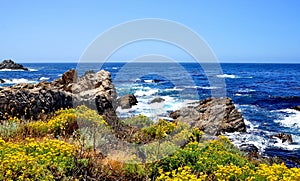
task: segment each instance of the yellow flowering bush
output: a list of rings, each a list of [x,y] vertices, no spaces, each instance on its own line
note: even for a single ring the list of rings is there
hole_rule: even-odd
[[[206,179],[207,175],[202,172],[201,172],[197,175],[193,174],[191,168],[188,166],[183,166],[185,167],[180,167],[177,169],[170,172],[163,172],[162,168],[161,170],[160,168],[160,176],[155,180],[160,181],[202,181]]]
[[[48,134],[51,134],[56,137],[59,136],[67,136],[72,134],[76,130],[80,127],[93,127],[93,125],[97,127],[103,127],[108,126],[107,122],[103,118],[102,116],[98,115],[97,111],[89,109],[85,106],[80,106],[75,109],[74,108],[66,109],[61,109],[55,112],[54,116],[48,120],[43,120],[33,121],[24,124],[19,128],[19,132],[23,134],[23,135],[27,135],[33,137],[43,137]]]
[[[248,181],[253,180],[271,181],[275,180],[290,181],[300,180],[300,168],[288,168],[284,163],[269,165],[259,161],[253,162],[248,160],[243,153],[234,146],[226,136],[220,136],[213,140],[202,140],[203,134],[198,128],[190,128],[187,124],[179,122],[170,122],[163,120],[154,123],[148,118],[142,115],[124,120],[124,124],[141,128],[133,134],[133,141],[138,149],[138,154],[129,149],[120,156],[127,157],[127,163],[118,160],[110,160],[95,149],[100,148],[105,148],[114,136],[112,128],[108,124],[96,111],[81,105],[75,108],[57,110],[52,118],[48,119],[27,122],[14,117],[9,117],[0,123],[0,180],[60,180],[83,179],[84,174],[88,181],[88,177],[106,180],[120,179],[127,180],[146,180],[150,178],[160,181],[167,181],[176,180],[180,181],[191,180],[244,180]],[[68,142],[61,141],[53,138],[63,139]],[[148,143],[142,145],[138,143]]]
[[[27,180],[25,179],[34,180],[51,180],[64,178],[66,175],[70,174],[71,169],[74,165],[74,155],[76,150],[74,146],[65,142],[57,140],[48,140],[50,139],[36,140],[31,138],[27,138],[23,141],[18,143],[10,142],[6,142],[0,138],[0,180]]]
[[[289,168],[283,163],[281,164],[274,164],[270,166],[265,164],[259,164],[257,168],[252,169],[246,165],[247,166],[241,167],[232,164],[224,166],[218,166],[218,170],[214,173],[216,177],[217,180],[249,180],[247,181],[254,180],[280,181],[278,180],[286,181],[293,181],[300,180],[300,168]]]

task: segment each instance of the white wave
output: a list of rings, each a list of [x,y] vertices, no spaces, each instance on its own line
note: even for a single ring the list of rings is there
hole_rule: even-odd
[[[147,96],[156,95],[154,94],[158,93],[158,89],[141,89],[143,90],[138,90],[133,94],[138,97]]]
[[[205,90],[207,90],[220,89],[220,87],[217,87],[211,86],[209,87],[198,87]]]
[[[18,69],[0,69],[0,71],[24,71],[26,70]],[[38,70],[30,68],[27,70],[32,71],[38,71]]]
[[[29,68],[29,71],[37,71],[39,70],[35,69]]]
[[[252,89],[241,89],[237,91],[240,93],[245,93],[256,92],[256,90]]]
[[[195,101],[187,100],[184,101],[180,99],[169,96],[159,96],[164,99],[165,99],[165,101],[158,103],[153,103],[151,104],[149,100],[151,100],[156,97],[154,96],[147,97],[143,96],[141,97],[137,97],[138,101],[137,105],[136,105],[129,109],[125,109],[123,110],[119,108],[118,107],[117,112],[118,116],[123,117],[129,117],[135,115],[142,114],[147,116],[151,119],[155,121],[159,120],[160,119],[166,119],[168,116],[168,112],[180,109],[182,107],[184,107]]]
[[[252,131],[256,130],[259,126],[257,123],[256,125],[252,123],[246,119],[244,119],[245,125],[249,128],[248,131]]]
[[[117,67],[112,67],[112,69],[117,70],[119,68]]]
[[[237,76],[230,74],[221,74],[216,76],[219,78],[230,78],[234,79],[235,78],[239,78]]]
[[[0,69],[0,71],[24,71],[26,70],[18,69]]]
[[[59,74],[56,76],[61,77],[62,77],[63,74]]]
[[[298,144],[290,144],[287,142],[282,143],[282,142],[283,141],[278,138],[274,138],[276,142],[273,144],[271,145],[274,147],[280,148],[286,150],[295,150],[300,149],[300,145]],[[296,143],[295,135],[292,135],[292,140],[293,138],[294,143]]]
[[[300,112],[296,110],[290,109],[281,109],[283,110],[279,110],[275,112],[280,112],[287,113],[287,115],[281,116],[282,117],[277,120],[274,120],[274,122],[278,123],[283,126],[285,127],[294,128],[300,129]]]
[[[44,81],[45,80],[49,80],[51,78],[49,77],[42,77],[38,80]]]
[[[182,91],[184,89],[175,87],[174,88],[170,88],[163,90],[166,91]]]
[[[19,79],[2,79],[4,80],[6,84],[12,84],[27,83],[35,83],[38,81],[34,81],[23,78]]]
[[[239,147],[244,144],[249,145],[251,144],[257,147],[260,154],[262,154],[264,151],[269,145],[269,139],[261,135],[257,132],[251,131],[244,133],[237,133],[239,132],[231,133],[227,133],[225,134],[232,142],[235,146]]]
[[[154,80],[144,80],[145,83],[150,83],[154,82]]]
[[[248,97],[252,95],[247,94],[243,94],[237,93],[235,94],[234,95],[234,96],[239,97]]]
[[[207,87],[203,86],[184,86],[184,88],[197,89],[197,88],[200,89],[209,90],[216,89],[220,89],[220,87],[208,86]]]
[[[236,93],[238,94],[234,94],[234,96],[245,96],[242,94]]]
[[[137,78],[137,80],[136,78],[134,82],[141,82],[141,79]]]

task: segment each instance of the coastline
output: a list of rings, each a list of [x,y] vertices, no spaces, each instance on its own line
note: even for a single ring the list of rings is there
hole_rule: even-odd
[[[156,136],[155,136],[149,140],[148,136],[142,135],[146,133],[140,133],[135,129],[126,129],[128,128],[121,126],[120,128],[119,124],[112,124],[112,121],[110,120],[107,121],[104,119],[106,123],[104,124],[107,124],[111,126],[111,128],[116,129],[120,129],[124,131],[129,131],[125,134],[124,133],[123,131],[119,132],[118,137],[120,138],[127,139],[127,141],[141,141],[145,143],[149,142],[150,141],[151,143],[151,139],[157,139]],[[253,152],[250,149],[250,152],[248,156],[250,155],[251,156],[247,158],[250,160],[255,160],[260,163],[265,162],[263,163],[268,163],[268,165],[272,165],[274,163],[278,163],[282,161],[275,158],[276,159],[268,159],[264,158],[260,155],[255,152]],[[64,80],[58,81],[57,80],[55,84],[49,83],[48,85],[52,85],[51,84],[66,90],[70,90],[67,85],[60,85],[59,81],[60,82],[64,83],[68,82],[71,83],[72,81],[72,77],[74,77],[74,74],[70,74],[70,76],[65,76]],[[18,92],[19,89],[22,90],[26,89],[26,84],[21,85],[17,86],[16,91]],[[131,134],[136,135],[133,133],[137,133],[137,137],[134,138],[124,137],[124,135],[133,135]],[[38,83],[40,87],[45,87],[47,91],[47,84],[48,83]],[[32,137],[32,133],[33,134],[36,134],[35,131],[31,130],[33,128],[29,129],[29,132],[32,132],[27,136]],[[48,135],[49,128],[46,129],[46,133],[39,133],[36,135]],[[47,119],[42,122],[38,122],[37,121],[37,125],[41,125],[45,124],[43,122],[50,122]],[[49,111],[48,116],[44,115],[46,114],[41,114],[41,117],[52,117],[50,116],[52,115]],[[205,140],[200,141],[203,145],[202,141],[205,142],[209,136],[204,136]],[[40,136],[33,136],[36,139],[42,139],[38,137]],[[69,132],[67,131],[73,132],[66,128],[65,131]],[[9,142],[9,138],[8,140],[4,140],[5,142]],[[58,139],[54,137],[50,139]],[[129,178],[133,178],[132,174]],[[53,134],[50,130],[50,135]],[[36,122],[34,121],[31,123],[33,124]],[[59,130],[56,134],[58,133],[58,135],[60,131]],[[139,102],[139,97],[137,99]],[[88,80],[86,79],[81,79],[84,80]],[[109,85],[107,86],[111,88]],[[70,129],[73,130],[74,128]],[[81,92],[80,89],[79,92]],[[94,87],[96,86],[91,86]],[[6,88],[2,89],[3,90]],[[32,88],[35,89],[37,88]],[[98,111],[99,113],[99,108]],[[188,132],[191,133],[193,132]]]

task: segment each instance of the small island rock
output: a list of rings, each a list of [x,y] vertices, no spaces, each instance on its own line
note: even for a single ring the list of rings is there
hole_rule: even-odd
[[[123,109],[128,109],[132,107],[132,106],[137,104],[138,102],[136,98],[133,94],[130,94],[123,96],[120,98],[119,98],[117,102],[118,102],[118,106],[119,106]]]
[[[287,143],[291,144],[293,141],[292,136],[289,134],[281,132],[282,133],[275,134],[271,136],[274,137],[279,138],[282,142],[283,143],[287,142]]]
[[[11,60],[5,60],[1,63],[0,64],[0,69],[6,69],[19,70],[23,70],[28,71],[29,69],[20,64],[18,64]]]
[[[154,98],[150,103],[152,104],[153,103],[159,103],[164,101],[166,100],[160,97],[156,97],[158,98]]]

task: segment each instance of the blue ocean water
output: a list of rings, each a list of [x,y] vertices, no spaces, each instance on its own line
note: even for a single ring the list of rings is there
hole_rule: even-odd
[[[129,110],[118,110],[119,116],[128,116],[141,113],[148,115],[154,119],[167,116],[168,112],[175,110],[189,103],[199,99],[203,99],[211,96],[213,91],[220,89],[220,85],[216,85],[209,81],[209,77],[213,76],[214,80],[222,80],[225,84],[226,95],[232,98],[235,104],[242,113],[246,120],[247,129],[247,133],[241,133],[227,134],[236,145],[246,144],[253,144],[258,147],[261,153],[271,156],[278,156],[285,159],[288,164],[292,160],[300,160],[300,112],[290,108],[294,106],[300,105],[300,64],[221,64],[222,71],[216,71],[212,75],[204,71],[206,66],[201,67],[198,63],[190,63],[172,64],[134,63],[130,64],[120,63],[106,63],[102,65],[88,64],[82,64],[79,66],[75,63],[27,63],[23,66],[30,68],[30,71],[0,71],[0,78],[7,82],[0,86],[9,86],[18,83],[33,83],[43,81],[51,81],[57,79],[66,71],[72,68],[78,69],[81,75],[84,71],[91,69],[97,70],[101,68],[110,71],[119,96],[131,93],[135,94],[139,102],[138,105]],[[282,143],[278,140],[271,138],[272,134],[283,132],[291,134],[294,141],[292,144]],[[162,105],[154,105],[149,103],[154,97],[162,97],[167,101]]]

